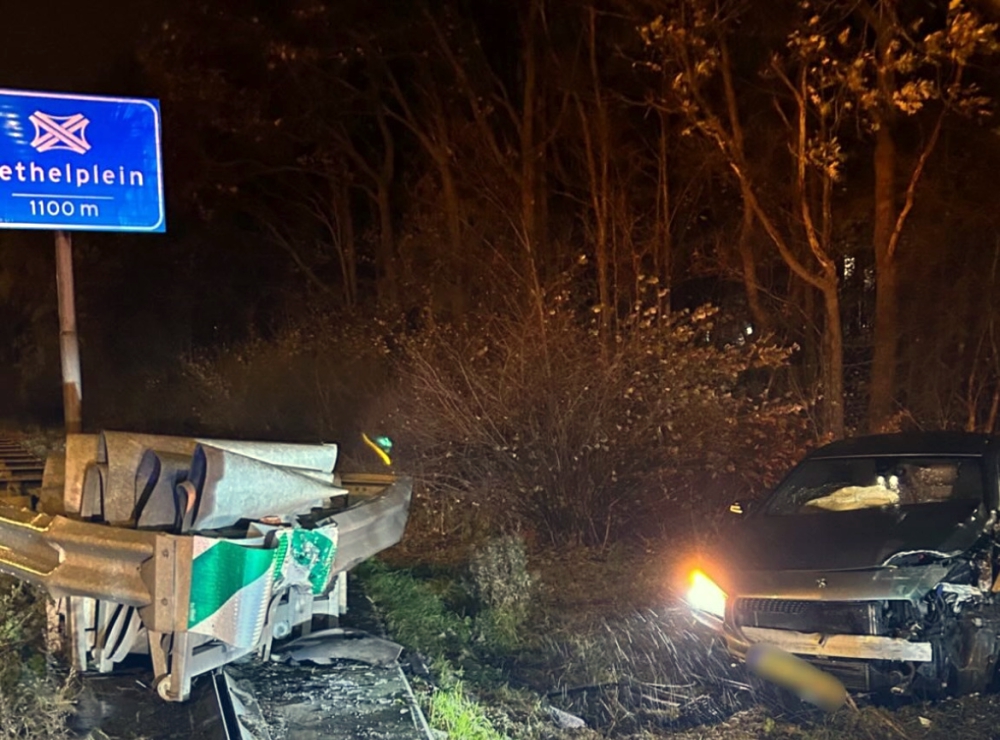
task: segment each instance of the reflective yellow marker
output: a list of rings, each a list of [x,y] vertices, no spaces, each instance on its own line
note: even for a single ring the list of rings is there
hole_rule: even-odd
[[[392,462],[388,452],[392,445],[391,441],[386,437],[377,437],[378,442],[374,441],[364,433],[362,433],[363,440],[380,458],[386,466],[391,466]]]

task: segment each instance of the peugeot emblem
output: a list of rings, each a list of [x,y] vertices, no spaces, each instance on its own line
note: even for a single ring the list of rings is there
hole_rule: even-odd
[[[827,582],[826,578],[821,577],[816,580],[817,587],[821,589],[826,588],[827,586]]]

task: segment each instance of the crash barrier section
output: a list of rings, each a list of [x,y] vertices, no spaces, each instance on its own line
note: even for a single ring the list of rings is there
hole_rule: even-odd
[[[0,501],[12,497],[19,497],[26,487],[38,487],[42,482],[43,466],[40,460],[22,445],[17,437],[9,433],[0,433]]]
[[[315,616],[336,617],[346,610],[346,573],[356,565],[402,539],[412,492],[412,480],[387,474],[336,475],[337,446],[210,440],[102,431],[99,435],[68,435],[65,452],[49,456],[41,488],[31,492],[34,509],[0,503],[0,571],[45,588],[56,604],[50,612],[50,637],[78,669],[110,672],[129,655],[144,654],[151,660],[159,695],[170,702],[187,700],[193,678],[252,653],[268,658],[273,641],[308,632]]]

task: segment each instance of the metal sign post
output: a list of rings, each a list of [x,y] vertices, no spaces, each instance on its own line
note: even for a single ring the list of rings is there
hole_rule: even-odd
[[[68,434],[80,433],[82,429],[82,379],[76,319],[73,273],[72,244],[70,233],[62,231],[55,231],[57,285],[60,328],[60,352],[61,356],[65,426]]]
[[[68,230],[161,233],[166,230],[161,158],[159,101],[151,99],[105,97],[0,89],[0,229],[55,229],[63,385],[66,427],[69,433],[81,431],[82,385],[74,300],[71,238]]]

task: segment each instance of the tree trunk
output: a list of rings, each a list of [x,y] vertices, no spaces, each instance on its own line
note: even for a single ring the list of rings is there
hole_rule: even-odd
[[[598,276],[598,296],[600,307],[599,322],[602,356],[606,351],[610,338],[612,317],[617,307],[612,292],[612,277],[609,268],[613,268],[612,249],[612,195],[610,183],[610,137],[608,116],[601,83],[596,44],[596,10],[592,5],[589,10],[589,57],[595,116],[588,117],[584,114],[583,103],[579,102],[582,126],[590,128],[592,119],[596,125],[594,134],[586,136],[595,224],[595,252]]]
[[[823,290],[825,317],[823,339],[825,353],[824,372],[824,432],[830,434],[836,439],[842,438],[845,432],[843,377],[843,339],[837,281],[835,274]]]
[[[886,121],[877,130],[874,160],[875,180],[875,210],[873,243],[875,255],[876,287],[876,299],[874,323],[874,350],[869,393],[868,425],[870,431],[880,431],[891,416],[894,398],[897,360],[898,328],[897,268],[895,256],[890,250],[890,243],[896,226],[895,173],[896,150],[892,132]]]
[[[753,212],[744,204],[743,217],[737,243],[738,250],[741,261],[743,282],[749,309],[756,333],[765,333],[769,328],[769,321],[760,300],[760,289],[756,273],[756,262],[753,250],[752,238],[754,222]]]
[[[377,292],[379,303],[384,306],[395,306],[398,300],[397,287],[397,279],[395,271],[394,237],[389,186],[388,182],[380,181],[377,186],[377,206],[380,228],[377,259]]]
[[[520,185],[523,244],[528,281],[540,329],[544,332],[545,320],[544,296],[539,271],[537,242],[538,146],[535,132],[538,76],[536,42],[535,35],[541,0],[531,0],[523,27],[522,52],[523,73],[522,110],[520,125]]]
[[[355,308],[358,298],[356,240],[351,202],[350,188],[344,180],[336,185],[335,189],[333,209],[337,216],[339,231],[338,237],[339,243],[338,251],[344,285],[344,294],[345,304],[350,308]]]
[[[671,312],[672,264],[673,249],[671,223],[672,207],[669,183],[668,138],[667,134],[668,118],[665,112],[660,113],[660,133],[658,157],[658,172],[657,227],[658,237],[654,252],[654,264],[659,282],[658,291],[658,311],[661,319],[668,316]]]
[[[457,186],[450,162],[440,161],[439,166],[449,239],[449,253],[448,262],[455,270],[453,280],[447,288],[448,292],[447,304],[454,317],[460,317],[466,309],[467,280],[467,264],[463,249],[461,204]]]

